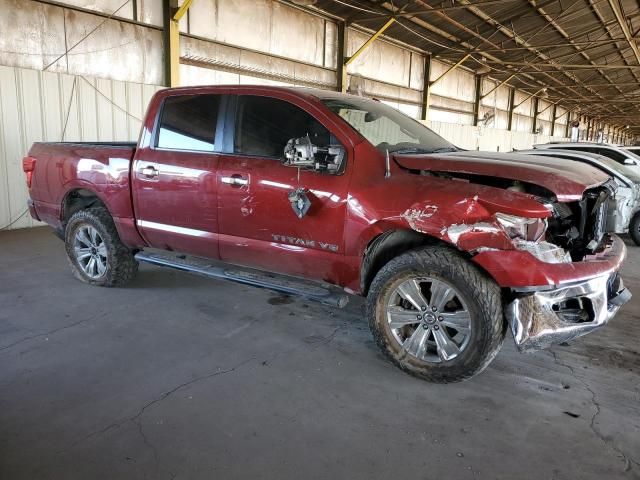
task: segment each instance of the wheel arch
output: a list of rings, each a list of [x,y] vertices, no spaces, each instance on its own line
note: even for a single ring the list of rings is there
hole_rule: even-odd
[[[360,286],[362,294],[366,296],[373,280],[378,272],[391,260],[399,255],[419,247],[431,245],[440,245],[450,247],[449,244],[438,238],[410,229],[396,228],[387,230],[373,238],[367,245],[364,252],[360,270]]]
[[[108,212],[109,210],[106,204],[94,190],[81,187],[70,189],[63,197],[61,208],[61,222],[63,231],[65,230],[68,222],[72,215],[78,211],[98,206],[104,208]]]

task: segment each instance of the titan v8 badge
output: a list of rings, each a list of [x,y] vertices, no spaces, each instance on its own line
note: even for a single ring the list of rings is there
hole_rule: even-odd
[[[272,238],[274,242],[293,245],[302,247],[311,248],[317,248],[328,251],[333,252],[338,252],[339,248],[338,245],[328,243],[314,240],[310,239],[305,239],[288,235],[272,234]]]
[[[302,188],[297,189],[289,192],[288,197],[292,208],[294,212],[299,219],[303,218],[307,213],[311,205],[311,202],[308,197],[306,189]]]

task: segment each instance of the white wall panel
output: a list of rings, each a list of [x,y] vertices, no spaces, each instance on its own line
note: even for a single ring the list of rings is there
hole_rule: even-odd
[[[0,0],[0,9],[3,13],[0,17],[0,64],[16,66],[27,68],[41,69],[65,51],[64,12],[62,8],[47,5],[36,2],[27,2],[23,0]],[[65,67],[64,63],[54,66],[53,70]]]
[[[137,0],[138,11],[137,14],[138,21],[157,26],[163,26],[163,13],[162,0]],[[197,0],[196,4],[208,1],[206,0]]]
[[[449,73],[441,80],[432,87],[431,92],[433,94],[451,98],[473,102],[475,98],[475,79],[472,73],[460,68],[457,68]],[[452,66],[437,60],[433,60],[431,66],[430,79],[432,81],[438,78]]]
[[[35,225],[29,214],[23,215],[26,209],[27,192],[21,160],[33,143],[39,141],[62,141],[62,129],[69,114],[64,141],[133,141],[137,139],[146,106],[152,95],[161,87],[85,77],[10,67],[0,66],[0,229],[19,218],[10,228],[21,228]]]
[[[189,11],[189,30],[191,34],[232,45],[322,66],[325,62],[325,20],[318,16],[308,14],[298,9],[268,0],[199,0],[194,2]]]
[[[184,63],[191,61],[197,63],[196,67],[202,70],[208,69],[235,74],[235,77],[221,76],[225,81],[220,81],[218,76],[210,73],[198,72],[192,68],[186,71],[187,77],[181,79],[182,83],[186,85],[232,83],[238,83],[237,76],[247,76],[264,79],[281,83],[316,86],[324,88],[333,88],[336,82],[336,75],[335,71],[313,65],[303,64],[290,60],[257,52],[186,37],[181,40],[181,54],[183,61],[181,68],[185,67]]]
[[[112,19],[105,21],[104,17],[57,6],[47,5],[35,1],[15,0],[0,0],[0,9],[3,13],[0,17],[0,65],[12,66],[42,70],[49,65],[48,71],[61,72],[153,84],[161,84],[163,79],[163,44],[161,31]],[[78,1],[74,2],[98,11],[107,10],[108,2]],[[54,63],[54,61],[83,38],[85,39]],[[99,25],[98,30],[87,36],[90,31]]]
[[[424,68],[425,58],[424,56],[414,52],[411,52],[411,71],[409,87],[415,89],[422,90],[424,83]]]
[[[348,70],[350,74],[355,74],[372,79],[380,80],[400,86],[409,87],[410,80],[409,75],[411,59],[411,53],[407,50],[384,41],[376,41],[365,50],[349,65]],[[370,38],[371,34],[349,29],[347,37],[347,55],[351,56]]]
[[[107,14],[112,14],[117,11],[116,16],[129,19],[133,19],[133,1],[123,6],[124,0],[58,0],[59,3],[71,6],[79,7],[85,9]]]

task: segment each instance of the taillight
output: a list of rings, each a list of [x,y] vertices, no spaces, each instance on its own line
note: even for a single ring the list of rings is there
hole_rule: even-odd
[[[32,179],[35,168],[36,163],[36,159],[28,156],[23,158],[22,165],[23,163],[23,170],[26,176],[26,181],[28,188],[31,188]]]

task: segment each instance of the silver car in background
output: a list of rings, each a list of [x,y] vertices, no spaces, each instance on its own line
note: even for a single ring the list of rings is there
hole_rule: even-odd
[[[611,202],[607,218],[607,230],[616,233],[629,233],[636,245],[640,245],[640,175],[634,170],[608,157],[592,153],[574,150],[565,150],[553,148],[540,148],[536,147],[532,150],[521,150],[517,153],[541,156],[550,156],[556,158],[585,163],[596,167],[610,175],[617,184],[617,190],[615,196],[615,202]]]

